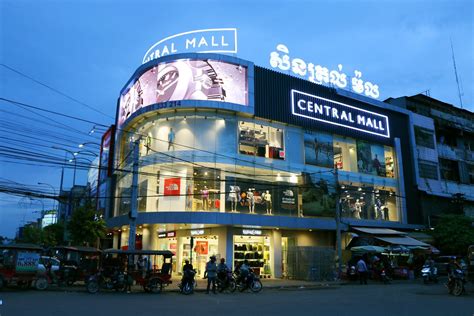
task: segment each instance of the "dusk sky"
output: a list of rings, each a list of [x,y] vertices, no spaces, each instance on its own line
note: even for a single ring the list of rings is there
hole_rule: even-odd
[[[0,65],[0,97],[82,118],[107,125],[113,124],[119,92],[142,61],[144,54],[155,42],[170,35],[197,29],[232,27],[238,30],[238,57],[252,61],[257,65],[270,68],[269,57],[278,44],[286,44],[292,56],[334,69],[341,63],[345,73],[352,75],[355,70],[361,70],[364,79],[379,85],[381,101],[389,97],[409,96],[428,90],[432,97],[454,105],[460,105],[454,72],[450,39],[453,43],[464,108],[474,112],[474,1],[242,1],[192,1],[90,1],[0,0],[0,25],[1,33],[0,52],[1,64],[17,70],[82,102],[75,102]],[[81,142],[99,142],[97,134],[87,135],[94,124],[81,123],[54,116],[55,128],[24,117],[35,117],[34,113],[0,100],[0,137],[11,146],[15,142],[25,148],[29,141],[18,134],[13,135],[8,131],[13,127],[25,126],[23,132],[34,133],[43,138],[70,144],[71,151]],[[3,182],[9,180],[37,188],[37,182],[47,183],[59,190],[61,168],[13,163],[0,154],[0,177]],[[0,235],[14,237],[17,226],[36,217],[43,206],[39,200],[28,200],[0,193]],[[40,149],[53,156],[64,157],[65,152],[47,147]],[[76,184],[86,184],[86,172],[79,170]],[[65,189],[72,185],[72,170],[66,170]],[[45,210],[52,207],[52,201],[44,200]],[[94,112],[83,103],[98,110]]]

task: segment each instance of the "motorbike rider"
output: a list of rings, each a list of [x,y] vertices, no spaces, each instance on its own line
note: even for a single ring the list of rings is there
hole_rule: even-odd
[[[429,266],[431,275],[435,274],[434,273],[435,263],[431,256],[428,256],[426,260],[425,261],[424,265]]]
[[[183,276],[181,282],[184,285],[186,281],[188,281],[187,279],[189,275],[188,272],[194,270],[193,266],[187,258],[185,261],[185,265],[183,267]]]
[[[453,278],[456,268],[457,269],[463,270],[460,264],[456,261],[456,257],[451,257],[450,261],[447,266],[448,280],[448,287],[449,287],[454,279]]]
[[[242,283],[246,282],[246,280],[250,272],[250,268],[248,260],[244,260],[244,261],[239,268],[239,273],[237,282],[242,282]]]
[[[221,289],[221,291],[228,286],[228,275],[229,269],[226,264],[225,262],[225,258],[221,258],[220,261],[219,265],[217,267],[217,276],[220,281],[223,285]]]
[[[207,286],[206,294],[209,294],[210,287],[212,282],[212,290],[215,295],[216,293],[216,285],[217,271],[216,258],[213,254],[210,258],[210,261],[207,262],[204,277],[208,279]]]

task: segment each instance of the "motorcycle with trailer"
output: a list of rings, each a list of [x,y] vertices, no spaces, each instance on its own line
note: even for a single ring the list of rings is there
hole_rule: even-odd
[[[156,293],[161,293],[163,288],[172,283],[171,277],[172,271],[172,258],[174,254],[170,251],[140,250],[126,250],[108,249],[103,251],[101,269],[97,274],[90,276],[86,283],[86,288],[89,293],[96,293],[101,289],[115,289],[118,291],[124,291],[134,283],[142,286],[145,292]]]
[[[34,285],[41,285],[43,282],[41,276],[38,276],[38,270],[39,262],[43,249],[37,245],[29,244],[12,244],[10,245],[0,245],[0,290],[9,286],[17,286],[23,289],[27,289]]]

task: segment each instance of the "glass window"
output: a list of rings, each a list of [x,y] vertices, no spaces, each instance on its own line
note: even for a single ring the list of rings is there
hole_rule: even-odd
[[[193,177],[193,182],[189,181],[186,191],[187,193],[186,209],[192,208],[193,211],[219,211],[221,202],[220,197],[220,172],[214,169],[200,168],[194,168]],[[191,200],[188,192],[193,194]]]
[[[389,146],[384,146],[385,164],[386,173],[386,177],[391,178],[395,178],[395,161],[394,157],[393,148]]]
[[[333,136],[330,134],[314,132],[310,131],[306,131],[304,135],[305,157],[305,163],[307,164],[319,166],[329,168],[333,168],[334,164],[334,155]]]
[[[367,186],[351,185],[345,184],[341,186],[342,210],[342,216],[350,218],[391,221],[399,221],[399,216],[396,202],[395,189],[391,189]]]
[[[474,184],[474,164],[467,164],[467,166],[469,174],[469,182],[470,184]]]
[[[417,145],[429,148],[434,149],[434,132],[435,131],[424,128],[417,126],[415,126],[415,140]]]
[[[285,156],[283,140],[283,131],[278,128],[268,126],[249,122],[239,121],[239,152],[243,154],[261,157],[277,159],[285,159]]]
[[[346,171],[357,172],[357,162],[356,141],[353,139],[340,136],[334,136],[333,145],[334,163],[334,167]]]
[[[438,180],[438,168],[437,164],[432,162],[426,161],[420,161],[422,160],[418,161],[419,171],[419,176],[423,178],[426,178]]]
[[[456,161],[445,159],[440,158],[439,161],[441,177],[443,180],[454,181],[459,181],[459,173],[458,162]]]
[[[393,150],[386,150],[383,145],[376,144],[372,144],[366,141],[357,140],[357,166],[358,172],[364,173],[371,174],[384,177],[387,176],[386,163],[387,160],[392,163],[390,166],[390,175],[394,177],[394,171]]]

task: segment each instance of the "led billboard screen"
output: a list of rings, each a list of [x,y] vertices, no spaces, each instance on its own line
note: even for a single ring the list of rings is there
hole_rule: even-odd
[[[121,95],[117,122],[119,127],[135,112],[150,105],[169,101],[190,100],[205,100],[225,102],[248,106],[248,88],[247,67],[216,60],[198,60],[182,59],[174,61],[161,63],[147,70],[131,83],[131,87]]]

